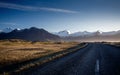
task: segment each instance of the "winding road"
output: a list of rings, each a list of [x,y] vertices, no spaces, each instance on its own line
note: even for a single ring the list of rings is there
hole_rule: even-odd
[[[55,60],[44,65],[33,69],[23,73],[21,74],[25,75],[120,75],[120,48],[118,47],[113,46],[99,43],[89,43],[86,47],[81,49],[76,52],[63,57]]]

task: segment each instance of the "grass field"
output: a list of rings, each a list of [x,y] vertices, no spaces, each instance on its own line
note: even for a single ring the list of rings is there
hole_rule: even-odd
[[[63,42],[36,42],[32,43],[34,42],[29,42],[21,40],[9,40],[11,41],[7,40],[4,40],[0,41],[0,65],[4,66],[10,64],[18,62],[20,62],[32,59],[46,55],[50,53],[52,53],[67,49],[68,48],[76,45],[79,43],[73,42],[69,43]]]
[[[112,43],[110,44],[112,45],[116,45],[114,46],[120,47],[120,42],[114,42]]]
[[[105,44],[109,44],[115,46],[120,47],[120,42],[102,42]]]
[[[6,66],[14,64],[19,63],[26,61],[30,61],[29,60],[38,58],[43,57],[47,55],[48,55],[58,52],[63,51],[67,49],[75,46],[79,44],[80,43],[74,42],[33,42],[21,40],[14,39],[12,40],[0,40],[0,68],[6,67]]]

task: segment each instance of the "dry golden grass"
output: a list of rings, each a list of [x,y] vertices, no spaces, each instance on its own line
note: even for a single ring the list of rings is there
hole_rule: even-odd
[[[105,44],[113,45],[119,47],[120,47],[120,42],[102,42]]]
[[[10,65],[11,64],[25,61],[37,58],[53,53],[64,50],[68,48],[72,47],[80,43],[74,42],[31,42],[20,40],[1,40],[0,43],[0,63],[1,67],[3,67],[7,65]]]
[[[109,44],[114,45],[116,45],[114,46],[120,47],[120,42],[113,42]]]

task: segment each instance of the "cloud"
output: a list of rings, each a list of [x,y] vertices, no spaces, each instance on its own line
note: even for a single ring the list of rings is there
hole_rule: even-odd
[[[6,3],[0,2],[0,7],[3,8],[13,9],[17,10],[26,11],[42,11],[40,10],[45,11],[57,12],[68,13],[78,13],[78,11],[69,10],[65,9],[56,8],[42,7],[36,7],[23,5],[14,4],[10,3]]]

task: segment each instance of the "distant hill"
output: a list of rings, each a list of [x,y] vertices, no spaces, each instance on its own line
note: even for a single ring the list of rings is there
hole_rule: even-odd
[[[16,29],[8,33],[3,33],[5,32],[1,33],[0,34],[0,40],[5,39],[21,39],[31,41],[43,41],[54,40],[55,41],[60,40],[60,37],[56,35],[52,34],[47,31],[43,29],[39,29],[34,27],[32,27],[28,29],[24,29],[20,30]]]
[[[0,34],[2,32],[7,33],[11,32],[13,29],[8,27],[9,28],[6,28],[2,30],[0,30]]]
[[[86,42],[100,42],[104,41],[109,42],[120,42],[120,33],[117,33],[112,35],[108,34],[110,35],[103,35],[97,32],[96,34],[95,32],[93,36],[93,33],[90,37],[90,35],[78,36],[71,36],[63,37],[64,40],[69,41],[73,41]]]
[[[57,35],[61,37],[64,37],[69,36],[70,32],[71,31],[65,30],[58,32],[51,33]]]
[[[118,31],[102,32],[102,31],[88,32],[89,31],[78,32],[73,33],[69,34],[71,33],[68,34],[67,31],[67,30],[63,32],[61,32],[61,31],[56,34],[57,35],[58,35],[62,38],[64,39],[62,40],[69,41],[77,41],[88,42],[92,42],[96,41],[94,42],[105,41],[113,41],[120,42],[120,30]],[[59,33],[64,34],[66,31],[67,34],[65,35],[59,35]]]
[[[91,32],[85,31],[81,32],[69,33],[71,32],[66,30],[54,33],[50,33],[47,31],[46,30],[33,27],[32,27],[28,29],[17,29],[10,31],[12,32],[6,32],[8,33],[4,32],[1,32],[0,35],[0,40],[7,39],[19,39],[31,41],[61,41],[59,40],[68,41],[73,41],[88,42],[92,42],[107,41],[113,41],[120,42],[120,30],[118,31],[105,32],[99,31]],[[12,30],[8,28],[7,30]]]
[[[99,31],[91,32],[85,31],[81,32],[81,31],[73,33],[70,33],[70,31],[65,30],[63,31],[52,33],[55,34],[61,37],[66,37],[70,36],[74,37],[83,36],[93,36],[97,34],[98,35],[103,35],[101,36],[108,35],[114,35],[120,33],[120,29],[119,31],[115,31],[105,32]]]

